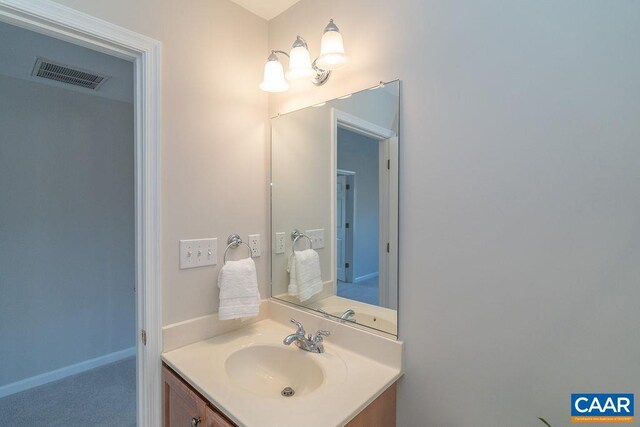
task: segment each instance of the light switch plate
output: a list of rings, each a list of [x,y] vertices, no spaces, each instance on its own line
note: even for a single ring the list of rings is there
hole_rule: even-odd
[[[325,247],[324,229],[313,229],[311,230],[306,230],[305,233],[311,240],[311,245],[312,249],[321,249]]]
[[[286,233],[284,232],[276,232],[275,235],[275,254],[281,254],[285,253],[285,243]]]
[[[180,240],[180,269],[185,269],[213,265],[217,265],[217,238],[209,238],[204,239]]]

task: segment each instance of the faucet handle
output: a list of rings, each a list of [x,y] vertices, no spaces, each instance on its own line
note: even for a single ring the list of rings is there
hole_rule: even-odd
[[[299,322],[292,318],[289,321],[297,326],[297,329],[296,334],[305,335],[305,330],[303,325]]]
[[[329,336],[330,334],[330,332],[326,330],[318,330],[314,336],[312,338],[313,341],[317,343],[323,342],[323,337]]]

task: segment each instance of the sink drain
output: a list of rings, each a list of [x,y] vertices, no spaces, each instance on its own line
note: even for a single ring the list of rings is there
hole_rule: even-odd
[[[285,397],[289,397],[294,395],[295,393],[295,391],[290,387],[286,387],[281,391],[281,395]]]

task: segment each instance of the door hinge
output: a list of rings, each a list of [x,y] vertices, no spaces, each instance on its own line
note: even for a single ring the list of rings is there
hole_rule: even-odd
[[[350,190],[350,186],[348,183],[346,186],[346,190]]]
[[[147,335],[146,330],[142,329],[141,332],[141,340],[144,346],[145,345],[146,347],[147,341]]]
[[[345,268],[349,268],[350,264],[349,263],[345,263]]]
[[[387,243],[386,248],[388,254],[390,251],[390,243]]]
[[[349,223],[345,223],[345,228],[348,228],[346,229],[350,228],[350,227]]]
[[[388,159],[387,162],[387,169],[390,170],[390,159]]]

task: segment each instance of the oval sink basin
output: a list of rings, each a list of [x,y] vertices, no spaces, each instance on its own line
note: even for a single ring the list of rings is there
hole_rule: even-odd
[[[243,348],[229,355],[226,361],[226,371],[229,377],[239,386],[252,393],[263,396],[276,397],[281,397],[281,393],[286,387],[290,387],[295,393],[293,397],[307,394],[320,387],[324,380],[324,374],[319,364],[312,359],[318,355],[303,351],[294,346],[288,347],[281,347],[261,345],[256,345]]]

